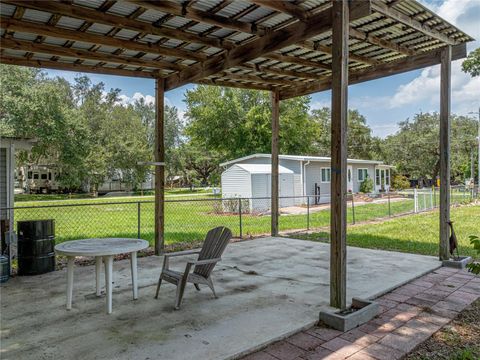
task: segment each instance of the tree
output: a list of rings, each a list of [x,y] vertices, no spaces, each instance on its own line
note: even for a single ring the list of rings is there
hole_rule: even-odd
[[[223,161],[255,153],[271,153],[271,108],[270,93],[258,91],[206,86],[200,85],[186,93],[187,110],[186,114],[187,122],[185,132],[189,139],[192,146],[203,149],[207,148],[218,157],[217,161]],[[282,102],[280,108],[280,152],[294,154],[308,154],[314,151],[315,124],[308,114],[309,97],[300,97]]]
[[[348,110],[347,150],[349,158],[370,159],[374,159],[379,156],[381,149],[380,145],[381,139],[372,136],[371,131],[366,122],[366,118],[356,110]],[[329,108],[326,107],[312,111],[312,116],[316,125],[316,131],[318,135],[316,138],[316,146],[318,155],[325,156],[330,156],[331,130],[331,112]]]
[[[439,142],[438,138],[439,130],[439,113],[421,113],[415,115],[412,121],[408,119],[399,123],[400,130],[395,134],[388,136],[383,143],[384,160],[389,163],[395,165],[399,173],[416,178],[423,177],[435,179],[439,173],[440,165]],[[474,119],[468,117],[452,115],[451,132],[451,175],[454,180],[463,181],[470,165],[470,153],[475,143],[476,129],[476,123]]]
[[[462,65],[462,69],[465,73],[469,73],[472,77],[475,77],[480,75],[480,48],[476,48],[478,49],[473,50],[463,62]]]

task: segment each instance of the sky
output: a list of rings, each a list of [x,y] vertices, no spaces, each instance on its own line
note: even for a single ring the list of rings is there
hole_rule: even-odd
[[[439,90],[440,82],[439,65],[432,67],[349,86],[349,108],[358,110],[366,117],[367,121],[375,136],[385,137],[397,131],[399,122],[412,117],[417,113],[424,112],[439,111]],[[445,19],[477,40],[466,45],[469,52],[480,46],[480,0],[421,0],[422,3]],[[477,112],[480,106],[480,77],[473,78],[461,71],[461,59],[452,63],[452,112],[459,115],[466,115],[471,112]],[[154,81],[149,79],[131,78],[105,75],[87,74],[94,83],[103,82],[106,89],[115,88],[121,89],[121,97],[123,102],[128,103],[139,97],[144,97],[149,102],[154,102]],[[167,104],[177,107],[180,117],[184,116],[186,107],[184,95],[187,89],[192,89],[195,85],[187,85],[165,93]],[[311,95],[311,109],[330,106],[331,98],[330,90]],[[71,81],[80,74],[71,72],[48,70],[49,76],[61,76]]]

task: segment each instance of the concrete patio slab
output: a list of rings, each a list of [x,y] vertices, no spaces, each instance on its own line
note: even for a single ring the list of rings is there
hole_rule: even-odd
[[[113,315],[105,314],[105,299],[95,297],[95,267],[76,267],[73,307],[72,311],[65,311],[65,296],[66,274],[64,270],[33,277],[15,277],[1,287],[1,358],[6,359],[181,359],[227,359],[234,358],[312,325],[317,320],[320,309],[327,307],[329,299],[329,244],[282,238],[263,238],[229,245],[223,260],[213,273],[219,299],[214,299],[209,290],[204,288],[198,293],[193,286],[187,287],[181,311],[173,311],[175,287],[168,284],[162,285],[159,300],[153,298],[162,259],[154,256],[139,259],[139,300],[132,301],[128,260],[114,263]],[[348,247],[348,300],[353,297],[372,298],[441,266],[435,257]],[[172,259],[173,266],[182,269],[182,259]]]

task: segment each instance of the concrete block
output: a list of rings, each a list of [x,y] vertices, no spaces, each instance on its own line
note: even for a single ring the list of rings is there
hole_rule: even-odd
[[[328,310],[320,312],[320,321],[322,321],[333,328],[344,332],[348,331],[373,319],[380,311],[380,307],[378,303],[372,301],[356,298],[352,298],[352,308],[357,310],[349,313],[340,311],[336,309]]]
[[[460,269],[465,269],[467,264],[471,263],[473,259],[469,256],[460,256],[460,257],[452,259],[447,260],[443,260],[442,263],[443,266],[448,267]]]

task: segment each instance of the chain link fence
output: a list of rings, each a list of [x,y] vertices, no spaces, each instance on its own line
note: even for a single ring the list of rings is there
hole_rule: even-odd
[[[147,239],[152,245],[154,237],[154,201],[106,202],[99,200],[78,203],[31,206],[18,206],[12,209],[0,209],[0,211],[14,211],[15,222],[29,220],[54,219],[57,243],[75,239],[101,237],[126,237]],[[184,243],[201,241],[209,229],[220,225],[230,227],[235,237],[246,238],[270,233],[271,219],[270,209],[271,199],[268,197],[258,198],[235,198],[169,199],[165,200],[165,244]],[[380,194],[356,194],[347,196],[347,219],[350,224],[429,210],[437,207],[439,203],[439,192],[437,188],[419,190],[415,189],[399,192],[392,192]],[[326,228],[330,223],[330,204],[315,196],[283,197],[279,199],[280,209],[279,228],[280,232],[288,232]],[[473,201],[479,194],[469,189],[456,187],[451,190],[451,204]]]

